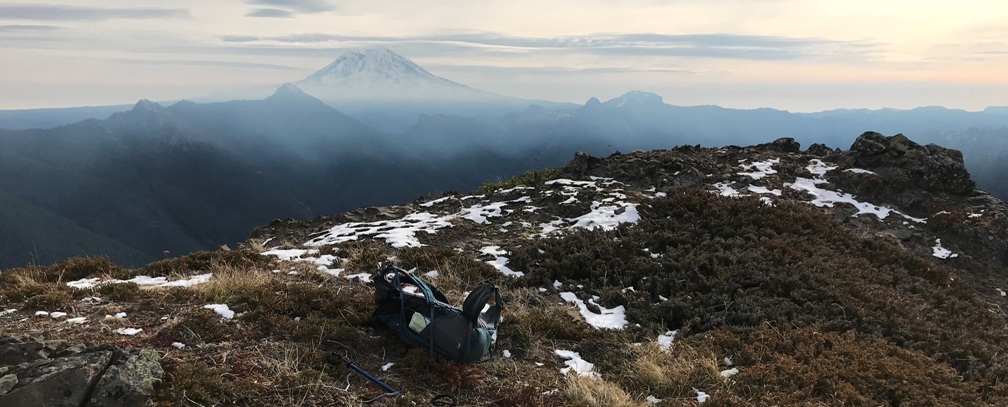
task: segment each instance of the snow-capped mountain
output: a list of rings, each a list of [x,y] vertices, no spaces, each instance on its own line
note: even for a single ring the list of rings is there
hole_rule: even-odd
[[[412,61],[385,48],[352,51],[345,53],[327,66],[295,84],[307,93],[323,100],[356,100],[389,101],[422,99],[427,100],[490,100],[504,97],[475,89],[432,74]]]

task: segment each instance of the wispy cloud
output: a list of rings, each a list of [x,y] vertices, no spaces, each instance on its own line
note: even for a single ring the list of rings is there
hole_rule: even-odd
[[[260,9],[256,9],[246,14],[246,16],[254,17],[277,18],[293,18],[296,14],[287,10],[268,8],[262,8]]]
[[[329,1],[321,0],[245,0],[245,3],[258,6],[265,6],[270,10],[285,11],[289,10],[301,13],[319,13],[332,11],[336,11],[336,6]],[[277,17],[276,15],[268,16],[258,15],[261,17]]]
[[[48,21],[60,20],[83,21],[101,21],[115,19],[151,19],[184,18],[191,17],[188,9],[168,8],[129,7],[125,8],[88,7],[47,4],[0,4],[0,19],[14,19]]]
[[[258,63],[235,61],[196,60],[166,60],[144,59],[118,59],[116,60],[126,64],[139,65],[156,65],[161,66],[166,65],[189,66],[225,67],[236,68],[244,68],[261,69],[278,70],[299,71],[304,70],[304,68],[285,65],[262,63]]]
[[[423,42],[506,48],[531,51],[540,50],[564,51],[602,55],[633,56],[668,56],[758,60],[784,60],[841,57],[848,59],[862,59],[875,52],[880,44],[867,41],[843,41],[815,38],[728,34],[693,34],[675,35],[651,33],[609,34],[594,34],[578,36],[546,37],[527,37],[490,33],[465,33],[410,37],[354,36],[314,33],[269,37],[247,36],[226,36],[222,38],[225,42],[244,43],[271,42],[303,44],[318,44],[336,42],[369,42],[384,43],[407,42]]]
[[[63,27],[50,25],[0,25],[0,33],[9,32],[7,33],[36,32],[48,32],[57,31],[63,29]]]

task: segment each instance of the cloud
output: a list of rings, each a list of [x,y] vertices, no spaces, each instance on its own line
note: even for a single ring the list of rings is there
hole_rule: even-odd
[[[261,69],[278,70],[299,71],[304,70],[304,68],[285,65],[234,61],[195,60],[160,60],[138,59],[118,59],[118,61],[128,64],[139,65],[155,65],[162,66],[166,65],[189,66],[229,67],[232,68],[244,68]]]
[[[278,18],[291,18],[295,16],[293,12],[285,10],[280,9],[266,8],[259,8],[261,9],[256,9],[246,14],[246,16],[253,17]]]
[[[57,31],[64,28],[59,26],[45,25],[0,25],[0,33],[44,32],[48,32]]]
[[[878,49],[881,44],[865,41],[841,41],[817,38],[727,34],[695,34],[675,35],[651,33],[595,34],[576,36],[546,37],[527,37],[490,33],[466,33],[411,37],[354,36],[314,33],[268,37],[246,36],[226,36],[222,38],[225,42],[243,43],[272,42],[306,44],[318,44],[336,42],[416,43],[421,42],[501,48],[530,51],[560,51],[608,56],[661,56],[759,60],[833,59],[855,60],[866,59]]]
[[[64,20],[79,21],[102,21],[114,19],[151,19],[174,18],[185,18],[190,17],[190,12],[186,9],[146,8],[120,8],[86,7],[45,4],[41,5],[29,4],[0,4],[0,18],[7,19],[37,20],[42,21]]]
[[[275,10],[282,11],[290,10],[302,13],[319,13],[332,11],[336,10],[336,6],[325,0],[245,0],[245,3],[260,6],[265,6]]]

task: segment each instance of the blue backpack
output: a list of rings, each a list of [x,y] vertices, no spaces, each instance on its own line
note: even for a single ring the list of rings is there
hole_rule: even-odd
[[[484,283],[471,292],[464,301],[461,309],[453,307],[442,292],[419,277],[394,266],[389,266],[376,272],[374,276],[376,308],[371,319],[378,325],[392,329],[405,341],[411,345],[427,349],[430,355],[439,354],[458,363],[472,363],[486,361],[491,357],[497,330],[504,304],[496,287],[489,283]],[[484,308],[492,298],[495,304],[483,312]]]

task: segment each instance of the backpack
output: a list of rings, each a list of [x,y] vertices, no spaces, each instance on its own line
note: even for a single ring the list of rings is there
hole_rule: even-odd
[[[486,361],[491,357],[491,349],[496,340],[496,333],[504,305],[497,288],[489,283],[481,284],[464,299],[462,310],[452,306],[442,292],[419,277],[397,267],[391,265],[376,272],[374,276],[376,308],[371,319],[379,326],[390,328],[409,344],[426,349],[430,355],[439,354],[458,363],[470,363]],[[494,300],[494,305],[483,311],[490,299]],[[409,285],[415,286],[415,290],[408,289]]]

